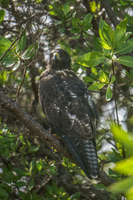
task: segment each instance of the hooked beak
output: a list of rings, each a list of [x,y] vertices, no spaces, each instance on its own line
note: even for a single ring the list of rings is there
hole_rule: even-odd
[[[54,53],[53,55],[54,61],[59,60],[61,59],[58,53]]]

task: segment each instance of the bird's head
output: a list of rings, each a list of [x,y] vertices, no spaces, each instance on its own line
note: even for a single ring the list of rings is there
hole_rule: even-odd
[[[66,68],[70,69],[71,68],[70,63],[71,65],[71,59],[69,55],[65,50],[61,49],[57,49],[52,51],[51,50],[49,61],[49,66],[52,68],[62,69]]]

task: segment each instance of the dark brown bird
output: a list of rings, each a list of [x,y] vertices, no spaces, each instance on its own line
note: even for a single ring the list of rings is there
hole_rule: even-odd
[[[65,142],[77,164],[79,165],[89,178],[98,178],[98,166],[97,155],[95,147],[95,132],[96,120],[98,117],[96,108],[92,100],[91,101],[91,96],[86,86],[77,76],[71,69],[71,59],[67,52],[61,49],[58,49],[51,52],[50,55],[49,64],[46,70],[42,73],[40,77],[40,81],[39,92],[42,109],[46,116],[52,129],[54,129],[55,133]]]

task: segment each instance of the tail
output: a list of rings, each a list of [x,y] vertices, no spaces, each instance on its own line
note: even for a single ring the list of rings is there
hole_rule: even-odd
[[[85,160],[86,164],[87,171],[88,171],[90,176],[93,178],[98,178],[98,173],[99,169],[98,164],[97,154],[95,149],[93,140],[87,140],[82,142],[82,147]]]
[[[77,163],[85,173],[88,177],[88,178],[92,179],[94,178],[98,178],[99,169],[98,164],[97,155],[94,144],[93,140],[86,140],[82,141],[76,138],[63,136],[62,139],[66,143],[68,147],[70,152]]]

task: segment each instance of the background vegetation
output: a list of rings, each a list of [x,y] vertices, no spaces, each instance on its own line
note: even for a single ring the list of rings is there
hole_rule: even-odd
[[[17,0],[0,0],[0,199],[4,200],[15,199],[30,200],[59,199],[63,200],[86,199],[103,200],[120,199],[125,198],[129,200],[133,200],[133,138],[132,134],[133,128],[133,38],[133,5],[132,1],[117,0],[80,0],[82,1],[74,0],[52,0],[29,0],[25,1]],[[90,181],[72,159],[67,148],[57,139],[48,133],[49,128],[45,121],[45,117],[41,110],[38,97],[38,86],[39,76],[47,65],[48,53],[53,49],[59,47],[65,49],[70,55],[72,59],[72,68],[77,74],[87,85],[97,106],[99,114],[98,130],[96,135],[100,169],[100,176],[98,180]]]

